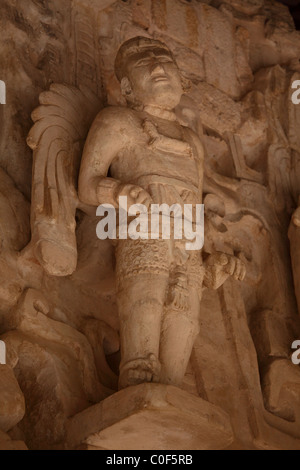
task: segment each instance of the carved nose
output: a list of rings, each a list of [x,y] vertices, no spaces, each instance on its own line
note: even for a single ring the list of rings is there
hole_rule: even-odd
[[[164,75],[165,73],[165,71],[162,65],[157,63],[153,65],[151,69],[151,75],[162,75],[160,74]]]

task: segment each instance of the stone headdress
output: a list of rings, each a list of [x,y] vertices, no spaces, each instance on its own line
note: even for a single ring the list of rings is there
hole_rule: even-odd
[[[175,63],[177,63],[172,53],[168,47],[162,42],[158,40],[142,36],[138,36],[130,39],[124,42],[119,49],[115,61],[115,72],[117,77],[119,81],[123,78],[127,61],[130,56],[140,52],[155,48],[164,49],[168,55],[170,55]]]

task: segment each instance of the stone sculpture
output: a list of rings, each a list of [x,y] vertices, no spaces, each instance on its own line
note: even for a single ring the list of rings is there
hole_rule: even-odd
[[[300,368],[292,360],[292,344],[300,339],[299,234],[299,105],[291,100],[299,74],[300,35],[287,8],[275,0],[191,0],[117,0],[0,1],[1,44],[0,49],[2,91],[6,90],[0,109],[0,340],[5,342],[5,364],[0,364],[0,449],[117,449],[199,449],[300,449]],[[148,208],[152,203],[205,204],[205,244],[201,250],[187,250],[185,238],[98,240],[96,206],[107,202],[118,211],[119,197],[127,197],[128,206],[136,202]]]
[[[126,196],[129,204],[167,204],[194,205],[202,203],[203,166],[204,150],[198,136],[190,129],[179,124],[173,109],[180,103],[183,92],[183,81],[176,63],[169,49],[162,42],[141,37],[136,37],[124,43],[117,54],[115,69],[129,107],[112,107],[104,109],[96,118],[87,139],[83,154],[79,178],[79,197],[83,203],[96,206],[109,203],[118,208],[119,196]],[[121,346],[120,387],[146,382],[157,382],[178,385],[182,383],[195,338],[199,331],[199,319],[202,285],[219,287],[231,273],[237,279],[243,280],[245,273],[244,266],[239,259],[218,254],[209,256],[203,263],[200,249],[188,252],[185,247],[186,240],[147,240],[141,239],[118,240],[116,250],[117,289]]]

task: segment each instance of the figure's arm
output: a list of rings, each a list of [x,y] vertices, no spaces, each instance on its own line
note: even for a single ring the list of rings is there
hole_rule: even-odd
[[[236,280],[242,281],[245,277],[246,273],[246,268],[244,262],[240,257],[219,252],[208,255],[204,262],[205,272],[203,283],[206,287],[213,289],[217,289],[231,276]],[[197,150],[197,157],[199,180],[199,188],[202,193],[203,189],[204,161],[205,150],[202,143],[198,136],[193,133],[193,138],[194,144]]]
[[[107,177],[108,170],[113,160],[124,146],[127,144],[124,136],[120,134],[114,112],[111,108],[107,108],[98,114],[89,132],[84,149],[81,164],[79,176],[78,189],[79,199],[86,204],[96,206],[103,203],[109,203],[116,206],[115,200],[120,181]]]
[[[149,205],[151,201],[150,195],[142,188],[138,186],[130,184],[125,184],[118,180],[107,176],[110,165],[121,150],[125,149],[129,142],[133,142],[136,137],[135,125],[133,121],[133,116],[128,114],[127,108],[112,107],[105,109],[99,113],[92,126],[84,148],[79,177],[78,190],[79,198],[84,204],[96,206],[103,204],[110,204],[117,208],[119,196],[126,196],[129,206],[133,204],[142,204]]]

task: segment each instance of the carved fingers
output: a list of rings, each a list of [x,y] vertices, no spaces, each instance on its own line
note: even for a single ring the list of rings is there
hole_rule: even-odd
[[[134,204],[142,204],[146,206],[148,208],[152,201],[150,194],[141,187],[136,185],[128,184],[121,184],[118,193],[118,197],[122,196],[126,196],[127,198],[127,205],[130,206]]]
[[[204,284],[208,287],[214,289],[218,288],[231,276],[236,280],[242,281],[245,277],[246,273],[246,267],[244,263],[240,258],[240,256],[235,256],[217,252],[213,254],[208,257],[205,263],[206,267],[206,271],[204,280]]]
[[[228,264],[228,255],[224,254],[226,253],[221,253],[217,252],[209,257],[208,264],[212,266],[224,266]]]
[[[130,192],[130,196],[134,199],[136,204],[143,204],[147,206],[148,207],[151,203],[151,197],[149,193],[142,188],[137,186],[134,186],[132,190]]]
[[[242,260],[235,256],[225,255],[227,257],[227,261],[226,265],[224,265],[225,272],[227,273],[235,279],[240,281],[244,280],[246,273],[246,267]]]

